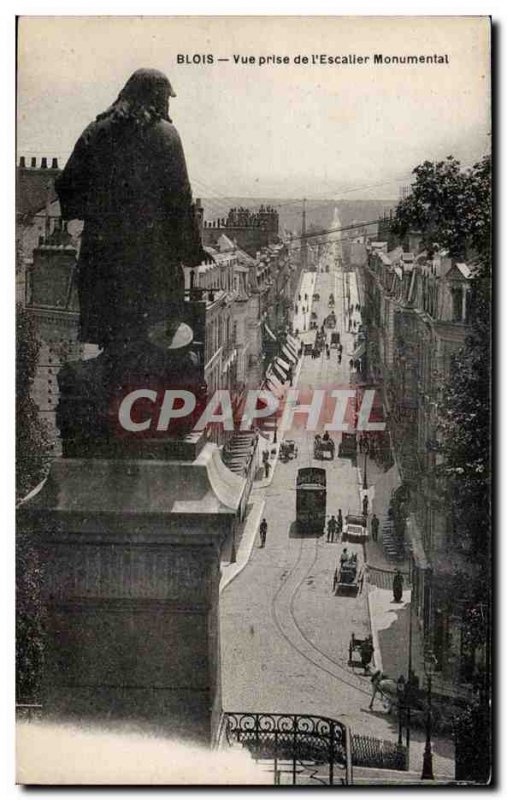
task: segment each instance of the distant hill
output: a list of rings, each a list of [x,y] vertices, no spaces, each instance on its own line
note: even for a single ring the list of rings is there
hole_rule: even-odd
[[[398,200],[394,199],[376,200],[333,200],[329,199],[315,200],[308,199],[306,205],[307,231],[311,228],[328,228],[332,226],[336,207],[340,223],[345,226],[358,222],[367,222],[378,219],[383,213],[395,208]],[[229,208],[241,206],[251,209],[256,209],[261,205],[270,205],[278,209],[281,230],[301,232],[301,225],[302,203],[301,199],[281,198],[268,198],[229,197],[220,199],[208,198],[201,198],[205,220],[212,220],[226,217]]]

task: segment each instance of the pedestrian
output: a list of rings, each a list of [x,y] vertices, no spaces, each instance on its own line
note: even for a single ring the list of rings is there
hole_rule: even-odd
[[[351,358],[349,361],[349,366],[351,370],[353,369],[354,365],[354,360]]]
[[[289,383],[290,387],[292,387],[293,381],[293,371],[292,366],[290,366],[287,373],[287,379]]]
[[[341,365],[342,360],[342,356],[340,351],[338,354],[338,364]]]
[[[379,524],[379,520],[375,513],[374,513],[372,517],[371,523],[372,539],[376,543],[378,539]]]
[[[265,518],[263,518],[260,524],[259,530],[261,543],[259,547],[264,548],[266,542],[267,528],[267,522]]]
[[[264,461],[265,479],[267,479],[269,478],[271,466],[269,460]]]
[[[334,537],[336,530],[336,520],[333,514],[328,521],[327,534],[327,542],[332,542],[334,541]]]
[[[343,518],[341,509],[338,510],[337,521],[337,528],[338,538],[340,538],[342,533],[343,527]]]
[[[368,513],[368,502],[369,504],[368,496],[366,493],[363,498],[362,505],[362,512],[364,517],[367,517]]]
[[[326,354],[328,361],[330,358],[330,349],[329,345],[326,345]]]
[[[403,593],[403,581],[404,583],[403,575],[397,567],[393,580],[393,596],[394,602],[398,603],[401,602]]]
[[[347,548],[343,548],[340,558],[340,565],[342,565],[349,560],[349,557]]]

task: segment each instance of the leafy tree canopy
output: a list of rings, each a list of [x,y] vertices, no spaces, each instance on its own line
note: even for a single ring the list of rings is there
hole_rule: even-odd
[[[481,260],[489,254],[491,229],[491,161],[489,155],[469,169],[462,169],[459,161],[450,156],[443,161],[435,162],[426,161],[413,170],[416,179],[411,187],[411,193],[398,204],[392,226],[393,233],[403,237],[412,229],[422,232],[424,246],[431,251],[436,244],[448,250],[451,257],[465,259],[473,257],[475,251]]]

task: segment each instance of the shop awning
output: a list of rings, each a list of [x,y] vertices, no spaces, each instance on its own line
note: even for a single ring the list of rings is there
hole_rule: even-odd
[[[289,345],[297,354],[298,347],[298,343],[296,339],[292,335],[288,334],[287,335],[286,340],[286,344]]]
[[[274,372],[281,381],[284,382],[287,380],[288,373],[290,369],[290,365],[280,357],[276,357],[272,364],[272,368]]]
[[[281,399],[284,394],[283,388],[275,375],[271,375],[266,378],[265,382],[262,388],[270,391],[276,398]]]
[[[290,362],[295,363],[293,364],[297,363],[297,355],[293,353],[293,351],[285,344],[282,348],[282,352]]]

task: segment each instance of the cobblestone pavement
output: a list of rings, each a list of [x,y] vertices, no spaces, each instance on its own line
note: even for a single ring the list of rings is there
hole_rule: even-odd
[[[297,460],[277,464],[271,485],[253,492],[252,500],[261,493],[265,500],[264,515],[268,522],[266,546],[261,549],[255,541],[249,563],[221,595],[223,709],[231,711],[289,712],[332,716],[347,722],[353,731],[391,740],[397,740],[397,720],[387,715],[377,700],[373,712],[368,707],[371,695],[371,684],[360,668],[348,666],[348,647],[352,632],[362,639],[370,630],[366,587],[356,596],[335,596],[332,591],[333,576],[342,548],[341,543],[327,543],[325,533],[298,537],[295,524],[295,481],[298,468],[305,466],[325,466],[327,473],[327,514],[357,510],[360,503],[358,472],[349,460],[336,458],[332,461],[315,461],[312,457],[313,434],[298,426],[289,433],[299,445]],[[341,367],[337,365],[336,351],[331,351],[331,359],[304,357],[298,385],[316,388],[349,384],[348,352],[352,350],[352,336],[344,332],[341,272],[318,273],[315,287],[322,299],[313,305],[320,319],[328,313],[327,300],[330,292],[334,292],[344,351]],[[452,752],[446,741],[435,743],[435,773],[442,776],[453,774]],[[420,769],[424,744],[424,732],[415,730],[412,734],[411,769]],[[364,558],[363,546],[347,544],[348,549],[357,552],[360,563]],[[333,434],[337,446],[339,434]]]

